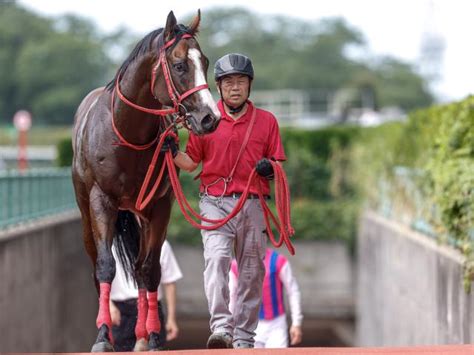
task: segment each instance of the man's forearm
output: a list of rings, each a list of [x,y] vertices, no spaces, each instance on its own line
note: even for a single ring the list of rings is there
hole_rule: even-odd
[[[195,170],[199,164],[194,162],[189,156],[189,155],[183,152],[179,151],[175,158],[174,157],[174,162],[179,168],[188,172],[191,172]]]
[[[173,283],[164,284],[164,289],[166,301],[167,310],[167,314],[168,320],[176,321],[176,285],[173,281]]]

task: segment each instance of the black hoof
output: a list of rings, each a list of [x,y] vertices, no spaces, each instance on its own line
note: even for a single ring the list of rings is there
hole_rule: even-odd
[[[95,343],[92,347],[91,352],[114,352],[114,349],[110,342],[100,342],[99,343]]]
[[[91,350],[91,352],[114,352],[114,348],[110,342],[109,335],[109,330],[107,326],[108,325],[103,324],[99,329],[98,335],[96,341]]]
[[[154,332],[151,332],[149,335],[149,351],[156,351],[163,350],[163,344],[160,343],[158,334]]]

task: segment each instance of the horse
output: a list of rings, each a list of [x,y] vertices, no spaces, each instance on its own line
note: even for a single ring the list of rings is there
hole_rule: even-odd
[[[174,196],[166,170],[158,186],[154,187],[146,204],[135,203],[140,196],[140,187],[150,168],[150,160],[158,168],[164,164],[164,154],[153,150],[161,142],[160,135],[182,117],[186,127],[198,135],[210,133],[216,129],[220,119],[220,114],[209,90],[207,79],[208,60],[201,50],[196,38],[201,18],[200,10],[189,25],[178,24],[172,11],[168,14],[165,27],[151,32],[140,41],[120,67],[112,81],[105,86],[91,91],[80,104],[74,117],[72,178],[77,202],[81,213],[85,249],[93,264],[95,284],[99,295],[99,307],[96,323],[98,334],[91,352],[114,351],[109,307],[110,287],[115,274],[115,262],[111,249],[115,237],[120,258],[139,290],[135,350],[156,350],[160,347],[158,336],[161,327],[157,314],[157,289],[161,278],[160,261],[161,246],[165,238]],[[153,177],[158,174],[153,170]]]

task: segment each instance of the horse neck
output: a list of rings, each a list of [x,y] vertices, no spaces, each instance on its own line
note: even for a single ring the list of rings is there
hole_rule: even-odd
[[[137,144],[145,144],[153,140],[163,129],[164,125],[162,122],[165,118],[143,112],[127,105],[116,97],[115,102],[114,117],[115,123],[119,130],[130,143]],[[127,68],[120,81],[120,88],[123,94],[131,101],[140,106],[155,109],[160,109],[162,105],[153,97],[150,91],[150,85],[152,58],[144,56],[141,60],[139,58]]]

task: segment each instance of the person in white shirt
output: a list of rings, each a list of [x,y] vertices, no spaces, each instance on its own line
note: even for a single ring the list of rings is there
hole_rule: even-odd
[[[110,301],[110,309],[113,327],[112,331],[114,339],[114,351],[133,351],[136,340],[135,333],[135,328],[137,317],[137,307],[138,289],[132,280],[126,277],[124,269],[120,262],[114,244],[112,250],[116,263],[116,274],[111,286]],[[179,330],[176,320],[176,282],[183,276],[169,242],[165,240],[162,247],[160,259],[161,271],[161,280],[158,291],[158,309],[160,321],[162,325],[159,337],[160,344],[165,344],[165,342],[175,339],[178,335]],[[166,302],[166,317],[161,300],[164,291]]]
[[[284,348],[289,346],[288,331],[283,293],[283,289],[285,289],[290,306],[292,323],[289,332],[291,345],[296,345],[302,342],[302,323],[303,317],[301,309],[301,296],[297,282],[293,275],[289,261],[286,257],[267,247],[265,258],[265,275],[262,293],[262,301],[259,313],[259,322],[255,332],[255,348]],[[230,297],[230,309],[233,315],[235,311],[235,301],[237,298],[237,286],[239,275],[237,264],[235,258],[231,265],[231,270],[229,279]]]

